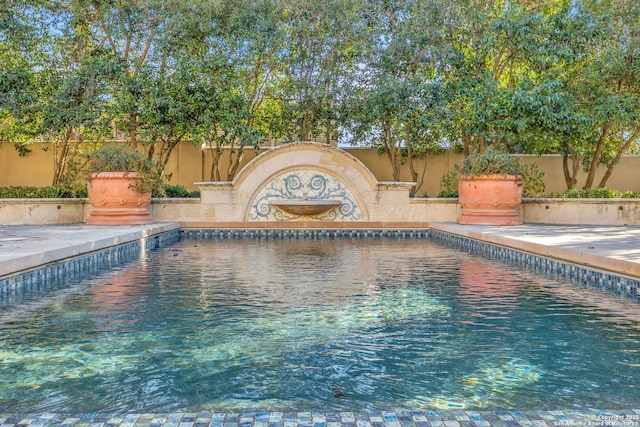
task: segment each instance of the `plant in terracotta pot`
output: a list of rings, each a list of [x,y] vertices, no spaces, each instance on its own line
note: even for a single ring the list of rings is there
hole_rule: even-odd
[[[460,177],[458,188],[458,201],[462,208],[462,212],[456,221],[461,224],[502,225],[519,225],[523,222],[518,210],[522,202],[522,181],[524,166],[520,159],[490,147],[481,152],[475,152],[465,159],[459,169]]]
[[[88,196],[92,209],[86,220],[86,224],[99,225],[123,225],[152,223],[153,219],[147,208],[151,200],[151,193],[154,187],[162,183],[160,171],[154,162],[141,153],[130,149],[122,145],[102,146],[87,155],[87,170],[89,174]]]

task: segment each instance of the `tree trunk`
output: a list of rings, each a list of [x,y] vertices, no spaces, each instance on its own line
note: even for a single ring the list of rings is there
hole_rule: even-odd
[[[400,181],[400,167],[401,157],[399,154],[399,149],[395,145],[392,132],[391,125],[387,120],[383,120],[382,124],[383,134],[383,142],[385,146],[388,157],[392,167],[392,176],[393,181]]]
[[[640,128],[637,128],[630,137],[623,141],[623,142],[618,149],[615,156],[612,160],[608,165],[604,175],[597,187],[605,187],[607,181],[610,177],[614,168],[619,162],[623,154],[627,151],[631,144],[637,140],[640,135]]]
[[[405,138],[407,154],[407,159],[409,166],[412,179],[413,182],[416,182],[418,174],[417,173],[413,162],[412,141],[411,125],[408,122],[405,127],[406,133]]]
[[[131,149],[135,150],[137,147],[137,118],[134,114],[130,119],[128,124],[129,138],[129,145]]]
[[[406,141],[407,157],[407,161],[409,166],[412,182],[417,183],[418,175],[413,160],[412,142],[411,135],[411,128],[408,123],[406,126]],[[415,184],[412,189],[414,196],[418,189],[418,188]]]
[[[239,169],[244,153],[242,147],[238,147],[236,152],[234,137],[233,135],[231,145],[229,151],[229,164],[227,170],[227,180],[229,181],[233,180]]]
[[[609,134],[611,127],[611,122],[605,123],[600,136],[597,143],[589,168],[588,175],[583,189],[589,189],[592,187],[595,176],[597,169],[602,153],[604,146],[605,141]]]
[[[471,138],[473,138],[464,131],[462,132],[463,150],[463,154],[464,158],[468,158],[471,153]]]
[[[244,155],[244,151],[240,148],[234,162],[228,173],[228,180],[230,181],[234,179],[239,169],[243,159]]]
[[[562,153],[562,163],[565,182],[567,189],[572,189],[576,187],[577,182],[576,178],[580,167],[582,156],[577,154],[569,147]],[[572,163],[570,171],[569,164],[569,160],[570,158]]]
[[[310,137],[311,132],[310,129],[311,117],[310,113],[306,112],[303,113],[303,114],[301,126],[299,133],[299,137],[301,141],[308,141]]]
[[[567,189],[572,189],[573,187],[573,178],[571,177],[568,165],[568,158],[569,156],[567,152],[562,153],[562,165],[565,182]]]
[[[210,170],[210,181],[220,181],[220,175],[219,166],[221,150],[216,146],[213,145],[212,142],[207,142],[210,149],[211,154],[212,162]]]
[[[52,185],[56,185],[59,184],[65,172],[70,150],[71,138],[73,134],[73,128],[69,127],[65,130],[62,140],[54,142],[54,173]]]

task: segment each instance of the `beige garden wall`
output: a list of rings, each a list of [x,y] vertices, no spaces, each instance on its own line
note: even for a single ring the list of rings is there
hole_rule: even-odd
[[[21,158],[11,143],[0,143],[0,186],[23,185],[45,186],[51,184],[53,173],[53,156],[48,144],[33,144],[32,152]],[[167,171],[171,176],[170,183],[183,185],[191,190],[196,189],[195,182],[210,181],[211,158],[210,152],[185,142],[176,148],[170,160]],[[434,197],[440,192],[440,180],[442,175],[462,159],[461,155],[449,152],[439,156],[429,156],[425,159],[416,160],[416,170],[421,174],[417,181],[423,183],[416,195]],[[624,191],[628,190],[640,192],[640,156],[625,156],[616,168],[607,185],[618,190]],[[538,162],[540,170],[545,171],[546,194],[561,194],[566,188],[562,171],[562,159],[558,156],[524,156],[526,162]],[[391,170],[386,156],[380,154],[375,150],[363,148],[344,148],[344,150],[359,160],[371,171],[378,181],[388,181],[392,179]],[[242,165],[248,164],[258,153],[253,150],[246,150]],[[404,164],[400,181],[412,181],[408,166]],[[224,172],[227,167],[228,153],[224,153],[221,168]],[[586,176],[581,170],[578,181],[579,185],[583,184]],[[604,173],[604,168],[599,168],[596,184]]]
[[[525,223],[538,224],[597,225],[621,225],[640,226],[640,200],[620,199],[525,199],[520,209]],[[0,225],[73,224],[82,223],[88,215],[91,206],[83,199],[46,199],[4,200],[0,199]],[[200,199],[154,199],[150,208],[152,214],[156,222],[181,222],[184,228],[195,228],[229,226],[227,219],[213,204],[201,203]],[[461,211],[456,199],[411,199],[400,208],[413,224],[426,224],[434,222],[454,222]],[[266,223],[246,222],[245,227],[255,227],[266,226]],[[293,228],[301,224],[288,222],[281,225]],[[358,226],[358,223],[339,223],[338,226]],[[328,223],[316,223],[320,226],[328,226]]]

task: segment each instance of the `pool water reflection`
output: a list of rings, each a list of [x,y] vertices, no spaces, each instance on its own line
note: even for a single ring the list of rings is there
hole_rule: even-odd
[[[618,408],[640,403],[640,309],[633,303],[478,258],[422,240],[342,240],[262,240],[182,241],[173,247],[150,252],[146,260],[134,263],[46,295],[46,303],[34,299],[6,308],[0,316],[0,409],[5,412],[40,412],[230,410],[253,408],[309,410],[393,408],[542,409],[586,407]]]

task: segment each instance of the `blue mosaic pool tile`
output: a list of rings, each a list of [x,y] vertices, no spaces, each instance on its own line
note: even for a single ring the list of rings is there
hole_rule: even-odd
[[[430,230],[430,239],[437,243],[465,251],[469,253],[480,255],[486,258],[496,260],[523,268],[530,271],[586,287],[600,290],[636,301],[640,303],[640,281],[611,273],[591,269],[578,265],[525,252],[439,231]]]
[[[640,409],[629,408],[616,410],[587,409],[573,410],[533,411],[522,412],[516,411],[425,411],[417,410],[377,411],[352,413],[347,411],[338,413],[311,412],[289,413],[265,412],[248,412],[240,414],[228,413],[214,413],[128,414],[0,414],[0,427],[26,427],[30,426],[59,427],[201,427],[238,426],[245,423],[250,427],[261,427],[265,423],[276,420],[292,427],[322,427],[315,424],[321,424],[327,427],[391,427],[399,425],[421,427],[511,427],[526,426],[539,427],[582,426],[640,426]]]
[[[429,230],[399,230],[383,229],[361,230],[334,230],[312,229],[294,229],[286,230],[274,229],[270,230],[266,229],[255,230],[245,229],[238,230],[222,229],[208,229],[206,230],[182,230],[182,237],[193,239],[278,239],[282,240],[291,239],[330,239],[349,238],[353,239],[376,238],[425,239],[429,237]]]
[[[79,278],[134,260],[142,258],[147,250],[155,249],[179,240],[180,235],[178,229],[164,234],[152,236],[144,240],[132,242],[113,247],[43,266],[34,270],[0,278],[0,305],[11,304],[16,297],[57,288]]]

